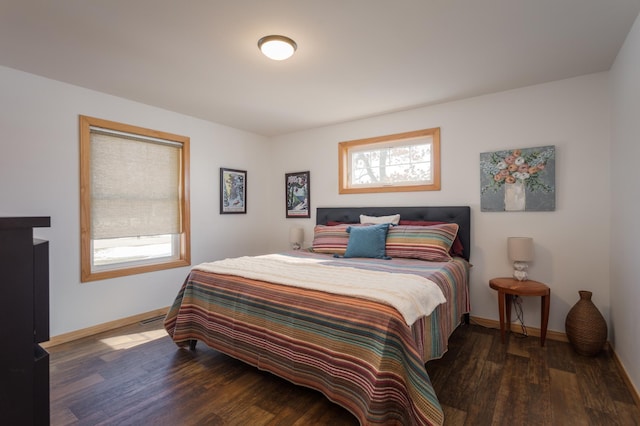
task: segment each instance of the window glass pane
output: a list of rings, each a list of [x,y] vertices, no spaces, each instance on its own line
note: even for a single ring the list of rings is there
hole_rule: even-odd
[[[338,147],[339,153],[339,194],[351,193],[392,192],[403,191],[431,191],[440,189],[440,128],[433,128],[397,134],[350,141],[340,142]]]
[[[413,142],[402,145],[397,144],[363,150],[354,149],[350,156],[351,174],[350,187],[381,184],[386,185],[409,184],[423,184],[432,182],[431,151],[431,143],[419,142]]]
[[[104,239],[93,240],[93,266],[101,266],[127,262],[139,262],[151,259],[164,258],[175,258],[175,252],[173,244],[174,236],[170,234],[165,235],[149,236]]]

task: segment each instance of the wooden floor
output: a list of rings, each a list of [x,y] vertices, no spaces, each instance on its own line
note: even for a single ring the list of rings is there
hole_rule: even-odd
[[[330,402],[320,393],[294,385],[221,354],[199,343],[195,352],[177,348],[164,331],[161,320],[131,326],[50,348],[51,392],[51,425],[357,425],[358,421],[349,412]],[[459,327],[451,338],[449,351],[442,359],[429,362],[427,368],[445,413],[447,425],[638,425],[640,412],[619,374],[610,353],[604,352],[596,358],[586,358],[574,353],[567,343],[548,341],[543,349],[535,337],[519,338],[511,334],[508,344],[501,344],[498,331],[472,325]]]

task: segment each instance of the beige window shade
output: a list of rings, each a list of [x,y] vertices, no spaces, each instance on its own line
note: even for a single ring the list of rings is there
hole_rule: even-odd
[[[158,140],[140,138],[122,133],[114,135],[91,127],[91,238],[96,239],[159,235],[180,233],[180,176],[181,144],[168,141],[164,143]]]

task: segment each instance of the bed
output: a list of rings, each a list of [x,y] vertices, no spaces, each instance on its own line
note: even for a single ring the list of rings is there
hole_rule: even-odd
[[[364,425],[438,425],[444,423],[444,416],[425,368],[426,361],[440,357],[447,351],[447,339],[470,311],[468,286],[470,247],[470,209],[466,206],[446,207],[317,208],[315,235],[320,242],[321,230],[335,231],[348,226],[353,236],[361,215],[380,216],[399,214],[404,224],[390,229],[406,229],[450,227],[439,223],[457,223],[458,252],[446,261],[428,261],[405,257],[378,258],[344,257],[345,254],[304,250],[250,258],[231,259],[199,265],[193,268],[184,282],[163,323],[168,333],[178,346],[194,348],[198,340],[212,348],[300,385],[319,390],[329,399],[347,409]],[[427,309],[422,301],[414,311],[380,299],[376,296],[338,288],[360,281],[373,287],[389,278],[401,278],[401,287],[429,282],[439,288],[443,298]],[[252,262],[277,262],[273,275],[263,275]],[[316,281],[322,285],[334,286],[336,290],[312,286]],[[294,269],[281,272],[280,266]],[[392,239],[389,231],[387,243]]]

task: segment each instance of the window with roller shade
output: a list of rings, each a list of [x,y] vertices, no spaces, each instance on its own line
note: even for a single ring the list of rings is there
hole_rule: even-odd
[[[95,118],[80,116],[81,191],[81,278],[82,282],[190,265],[189,205],[188,180],[189,173],[189,138]]]

